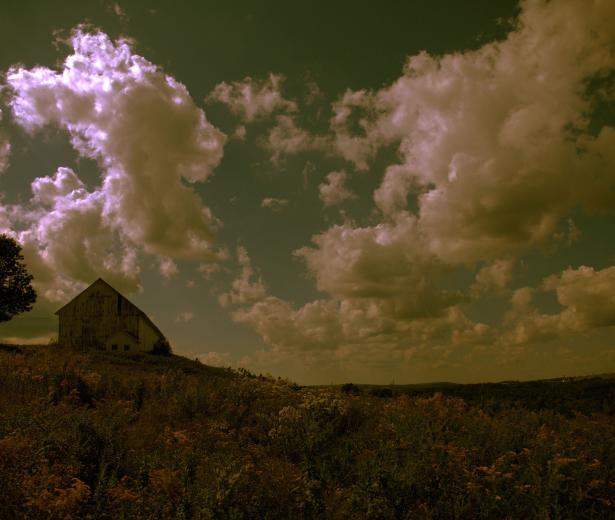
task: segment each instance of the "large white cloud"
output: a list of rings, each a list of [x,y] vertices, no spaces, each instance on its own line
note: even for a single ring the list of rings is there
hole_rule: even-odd
[[[53,176],[36,178],[31,184],[33,195],[28,205],[7,207],[11,211],[4,230],[21,242],[29,271],[33,274],[36,288],[44,299],[55,302],[65,301],[79,287],[100,277],[122,290],[135,291],[139,288],[139,270],[137,248],[126,241],[105,214],[105,194],[100,191],[89,192],[71,169],[61,166]]]
[[[480,298],[492,290],[504,295],[511,280],[516,256],[559,236],[559,227],[573,209],[612,210],[615,199],[615,130],[594,120],[601,103],[615,92],[609,82],[615,65],[615,4],[598,0],[593,2],[529,0],[521,3],[521,14],[512,32],[503,40],[492,42],[477,50],[434,57],[424,52],[408,58],[401,78],[379,91],[347,91],[333,104],[332,139],[321,137],[321,150],[331,145],[358,170],[368,170],[379,149],[397,143],[399,163],[389,165],[373,196],[381,221],[360,226],[351,222],[334,226],[313,237],[314,246],[298,249],[324,298],[297,307],[271,295],[235,313],[235,319],[251,324],[280,359],[300,349],[312,352],[330,351],[329,360],[346,355],[383,355],[396,362],[449,356],[453,350],[497,343],[501,347],[548,339],[563,331],[604,322],[589,311],[590,302],[599,301],[608,309],[604,290],[593,299],[576,293],[581,286],[568,275],[558,278],[557,296],[566,309],[560,316],[541,313],[532,303],[530,289],[514,292],[513,305],[500,330],[468,319],[461,308],[465,297]],[[290,117],[280,123],[289,139],[279,139],[277,149],[288,153],[308,149],[314,137],[302,132]],[[461,293],[445,289],[454,269],[474,267],[481,261],[482,268]],[[588,87],[597,78],[609,85],[597,93]]]
[[[135,268],[125,266],[126,261],[132,265],[135,250],[170,258],[208,259],[217,256],[212,244],[218,222],[188,183],[204,181],[221,159],[225,136],[208,122],[203,111],[195,105],[185,87],[144,58],[133,53],[127,40],[112,42],[103,32],[88,33],[78,28],[71,37],[73,53],[66,58],[60,72],[42,66],[33,68],[13,67],[7,72],[7,82],[11,90],[10,104],[15,121],[31,133],[48,124],[68,131],[73,146],[82,156],[96,159],[101,169],[101,186],[86,194],[75,175],[62,169],[52,178],[37,179],[33,185],[33,203],[44,206],[52,201],[54,210],[31,229],[25,240],[37,240],[36,248],[47,265],[63,264],[61,246],[53,243],[55,233],[69,226],[80,227],[77,236],[94,243],[97,233],[105,237],[97,247],[106,251],[90,268],[85,267],[90,259],[77,256],[73,259],[76,264],[83,261],[86,265],[69,269],[63,273],[79,281],[89,281],[93,273],[117,273],[134,286]],[[119,263],[112,259],[114,248],[117,243],[123,244],[124,260]],[[105,264],[99,272],[100,262]]]
[[[477,50],[435,57],[424,53],[409,57],[402,76],[391,85],[378,91],[347,91],[334,106],[335,114],[331,122],[339,152],[360,169],[367,169],[369,160],[382,145],[398,142],[402,162],[389,167],[374,200],[387,217],[408,208],[408,197],[417,197],[419,223],[428,248],[447,263],[487,260],[526,249],[549,240],[562,217],[575,205],[611,207],[615,191],[614,163],[615,131],[606,126],[596,134],[590,122],[598,97],[586,88],[592,78],[607,78],[615,65],[615,4],[601,1],[581,3],[573,0],[554,2],[533,0],[524,2],[516,29],[503,41],[491,43]],[[612,87],[601,92],[602,98],[613,95]]]
[[[0,173],[2,173],[8,166],[9,157],[11,149],[9,139],[0,127]],[[0,122],[2,119],[2,112],[0,109]]]

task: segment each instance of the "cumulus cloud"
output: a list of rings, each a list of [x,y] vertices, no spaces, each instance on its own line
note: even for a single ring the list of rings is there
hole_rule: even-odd
[[[524,344],[547,340],[562,335],[578,332],[615,325],[615,265],[599,270],[586,266],[581,266],[577,269],[569,268],[558,274],[551,275],[544,280],[541,287],[537,289],[526,287],[515,290],[511,298],[511,306],[503,319],[507,328],[499,343]],[[562,310],[556,313],[545,313],[540,311],[534,301],[536,292],[555,292],[555,294]]]
[[[231,359],[230,354],[225,352],[210,351],[206,353],[200,354],[197,357],[201,362],[207,365],[214,366],[229,366]]]
[[[471,288],[472,292],[477,295],[495,289],[503,289],[508,286],[512,279],[514,264],[514,260],[510,259],[498,259],[482,267],[476,274],[474,283]]]
[[[125,22],[129,21],[129,17],[126,13],[124,9],[122,8],[118,2],[107,2],[107,10],[111,11],[117,16],[120,21]]]
[[[316,247],[299,249],[295,254],[305,260],[309,271],[315,278],[318,289],[338,298],[385,298],[393,303],[391,309],[396,317],[411,317],[437,314],[460,300],[459,294],[448,292],[438,285],[442,266],[423,249],[418,231],[416,218],[406,212],[394,223],[382,223],[374,227],[355,228],[348,224],[334,226],[323,233],[312,237]]]
[[[72,169],[61,167],[53,176],[36,178],[31,184],[32,197],[28,204],[21,206],[8,206],[7,231],[22,244],[24,256],[29,269],[35,277],[35,286],[46,300],[57,302],[64,301],[78,289],[100,277],[122,290],[135,291],[139,289],[139,274],[138,255],[136,247],[125,240],[105,214],[105,197],[101,191],[88,191]]]
[[[193,320],[195,314],[191,311],[180,312],[176,317],[175,320],[176,323],[187,323]]]
[[[267,79],[261,80],[247,77],[240,81],[230,82],[223,82],[217,85],[206,99],[210,102],[219,102],[226,105],[243,123],[247,124],[270,117],[275,116],[274,124],[267,132],[264,138],[259,139],[259,145],[271,153],[272,162],[279,163],[284,156],[292,155],[308,151],[328,151],[331,147],[329,137],[316,135],[297,125],[298,106],[296,101],[287,99],[282,95],[282,84],[285,79],[283,75],[270,73]],[[246,126],[242,124],[235,129],[234,137],[240,140],[244,140],[246,135]],[[308,87],[308,103],[315,99],[310,93],[314,94],[317,87],[312,83]]]
[[[159,263],[159,271],[161,275],[165,278],[171,278],[177,275],[179,271],[176,263],[172,259],[165,257],[161,257]]]
[[[266,80],[260,80],[247,77],[240,81],[218,83],[207,99],[211,101],[216,101],[224,104],[244,122],[249,123],[255,120],[266,117],[275,112],[294,112],[298,109],[295,102],[284,98],[281,92],[281,87],[284,80],[284,75],[270,73]]]
[[[139,270],[137,249],[122,239],[112,224],[106,218],[104,212],[104,198],[99,191],[89,192],[71,168],[60,168],[52,177],[40,177],[31,182],[32,197],[29,203],[23,206],[0,205],[0,228],[20,242],[29,271],[33,274],[36,288],[44,299],[55,302],[66,300],[78,289],[100,277],[122,290],[135,291],[139,289]],[[6,218],[1,218],[3,212]]]
[[[356,198],[356,196],[344,186],[348,176],[345,171],[335,171],[328,174],[325,181],[319,185],[319,195],[320,199],[326,207],[340,204],[348,200]]]
[[[544,283],[544,289],[556,291],[558,302],[565,308],[560,315],[560,328],[579,330],[615,325],[615,266],[596,271],[592,267],[582,266],[577,269],[570,268],[557,275],[547,278]]]
[[[132,53],[128,42],[122,39],[114,43],[103,33],[87,33],[77,29],[71,40],[74,53],[67,57],[60,73],[40,66],[30,70],[19,67],[10,68],[6,79],[14,94],[10,102],[16,122],[31,132],[50,123],[68,131],[73,145],[81,155],[98,160],[103,169],[103,182],[100,191],[105,201],[105,212],[131,241],[142,245],[147,252],[184,257],[199,257],[210,253],[210,245],[216,225],[215,219],[193,191],[182,183],[182,177],[189,182],[204,181],[220,160],[225,137],[206,120],[204,112],[195,106],[185,87],[143,58]]]
[[[195,105],[184,86],[142,57],[133,53],[127,40],[112,41],[102,32],[89,33],[77,28],[71,38],[73,53],[66,58],[61,69],[11,67],[6,76],[11,91],[10,104],[15,122],[31,133],[47,125],[54,125],[68,132],[73,146],[81,156],[96,159],[101,169],[101,185],[87,193],[74,173],[61,168],[53,177],[38,179],[33,183],[33,204],[52,206],[52,211],[19,235],[27,250],[36,249],[41,262],[50,267],[67,267],[57,272],[79,282],[89,282],[91,273],[106,274],[112,279],[119,277],[135,288],[138,271],[136,259],[139,250],[162,257],[197,259],[214,258],[217,254],[212,245],[218,222],[189,184],[207,179],[221,159],[225,136],[208,122],[203,111]],[[92,245],[81,252],[61,245],[77,235]]]
[[[317,360],[314,364],[320,368],[329,364],[348,367],[353,364],[367,366],[376,371],[380,369],[388,371],[395,367],[415,365],[421,363],[432,365],[440,362],[454,350],[477,344],[485,344],[492,340],[491,331],[487,325],[470,321],[458,307],[452,306],[440,315],[410,319],[396,319],[392,302],[383,299],[373,298],[336,300],[332,299],[316,300],[297,308],[279,298],[268,297],[247,308],[238,309],[234,314],[234,319],[239,322],[250,324],[272,348],[271,352],[261,354],[270,364],[281,358],[300,358],[304,364],[311,359]]]
[[[311,274],[315,277],[317,288],[329,296],[298,306],[260,291],[254,303],[238,307],[232,314],[235,320],[252,326],[273,350],[267,355],[270,361],[301,356],[313,357],[321,363],[353,363],[360,359],[378,359],[383,368],[420,359],[431,364],[451,349],[487,341],[491,337],[489,326],[468,319],[457,304],[462,296],[444,289],[439,285],[439,267],[418,247],[414,247],[405,240],[406,235],[416,231],[416,220],[408,214],[405,221],[397,224],[363,228],[354,228],[347,224],[333,227],[323,234],[314,237],[316,247],[299,249],[295,254],[304,259]]]
[[[378,114],[383,109],[379,109],[375,94],[366,90],[353,91],[349,89],[332,106],[334,115],[331,119],[330,124],[335,136],[334,143],[335,148],[344,158],[353,163],[358,170],[367,170],[369,166],[369,161],[375,154],[379,147],[393,139],[393,136],[384,136],[384,130],[377,127]]]
[[[521,287],[514,291],[510,299],[510,308],[503,317],[504,332],[498,339],[498,344],[504,346],[512,345],[517,346],[549,340],[556,337],[558,329],[558,315],[540,313],[534,303],[535,289],[530,287]]]
[[[289,202],[288,199],[276,198],[264,198],[261,202],[261,208],[266,208],[274,212],[279,212],[283,210],[283,209],[287,207]]]
[[[216,263],[203,263],[198,266],[198,270],[201,274],[206,280],[210,279],[214,274],[220,272],[221,268],[220,264]]]
[[[276,117],[276,123],[268,132],[265,140],[261,142],[261,145],[272,154],[271,158],[274,163],[278,163],[285,156],[297,154],[302,152],[315,151],[328,152],[330,148],[330,141],[328,137],[324,136],[315,135],[298,126],[293,116],[283,114]]]
[[[607,208],[615,192],[615,180],[611,174],[615,159],[615,131],[607,126],[593,130],[589,122],[597,109],[598,96],[586,87],[593,78],[607,79],[615,64],[612,26],[615,22],[615,6],[605,1],[582,4],[575,1],[547,2],[537,0],[524,2],[516,27],[505,40],[491,43],[477,50],[435,57],[423,52],[408,59],[402,77],[380,91],[347,91],[335,104],[331,123],[338,152],[360,169],[365,169],[380,147],[399,142],[400,163],[387,168],[382,184],[374,195],[376,204],[388,218],[409,207],[409,197],[417,203],[420,229],[430,250],[446,262],[468,262],[493,259],[518,252],[549,240],[561,219],[575,206]]]
[[[11,148],[9,140],[5,133],[0,129],[0,174],[7,169],[9,162],[9,157]],[[2,112],[0,109],[0,121],[2,121]]]
[[[557,277],[554,290],[565,309],[561,314],[544,314],[533,301],[534,290],[527,288],[515,291],[501,331],[471,320],[463,312],[462,303],[471,296],[503,291],[510,285],[516,256],[552,240],[573,209],[612,210],[615,191],[615,130],[599,122],[600,103],[613,98],[612,72],[615,64],[615,5],[607,2],[590,2],[529,0],[521,4],[521,14],[509,36],[474,50],[435,57],[423,52],[408,58],[401,77],[381,90],[347,90],[334,104],[330,125],[334,136],[315,138],[299,128],[292,117],[279,115],[277,129],[269,134],[269,147],[280,155],[312,149],[326,151],[332,147],[358,170],[368,170],[376,154],[384,147],[397,146],[399,160],[388,166],[373,196],[380,222],[361,226],[350,222],[332,227],[313,237],[313,245],[296,250],[324,297],[299,307],[270,295],[235,311],[235,320],[251,324],[279,358],[300,349],[331,352],[328,359],[384,354],[391,360],[417,362],[430,356],[445,359],[454,349],[493,344],[514,345],[551,338],[563,331],[608,322],[602,315],[596,316],[592,301],[611,309],[606,297],[607,275],[595,273],[591,281],[597,285],[592,297],[580,294],[579,274]],[[470,268],[481,265],[474,280],[460,293],[446,289],[446,276],[459,266]],[[609,85],[596,94],[590,86],[596,78]],[[579,233],[569,228],[570,241]]]
[[[230,291],[219,295],[219,301],[222,306],[241,304],[249,304],[260,300],[264,298],[266,293],[266,288],[259,276],[258,278],[253,268],[247,250],[242,246],[237,247],[237,259],[240,269],[238,276],[232,282]]]

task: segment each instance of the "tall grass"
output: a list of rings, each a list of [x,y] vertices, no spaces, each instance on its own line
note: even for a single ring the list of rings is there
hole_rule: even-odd
[[[615,514],[615,420],[607,413],[563,415],[548,410],[534,411],[507,406],[495,412],[438,394],[427,397],[380,397],[330,388],[300,388],[287,381],[210,368],[178,357],[163,358],[144,355],[122,358],[101,354],[72,353],[49,347],[20,352],[0,352],[0,519],[103,519],[378,518],[612,518]]]

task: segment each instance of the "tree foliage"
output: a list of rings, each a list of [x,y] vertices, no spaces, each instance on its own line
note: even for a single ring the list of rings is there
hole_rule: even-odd
[[[155,343],[150,352],[156,355],[167,356],[171,356],[172,352],[171,347],[169,343],[166,339],[164,340],[159,340]]]
[[[8,321],[15,315],[31,310],[36,300],[36,293],[31,284],[32,276],[27,271],[26,267],[23,262],[23,257],[21,253],[21,248],[15,240],[5,235],[0,235],[0,322]]]

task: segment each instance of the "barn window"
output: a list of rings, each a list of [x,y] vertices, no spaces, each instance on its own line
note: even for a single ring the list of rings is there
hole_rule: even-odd
[[[118,346],[117,344],[112,344],[111,348],[113,351],[117,350]]]
[[[129,346],[128,344],[124,344],[124,351],[128,351],[129,350]]]

